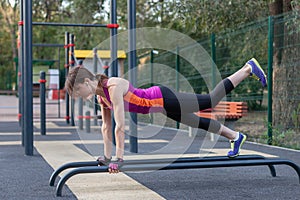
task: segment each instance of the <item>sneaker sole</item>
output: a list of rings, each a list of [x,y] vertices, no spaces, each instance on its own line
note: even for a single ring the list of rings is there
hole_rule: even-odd
[[[266,86],[267,84],[266,73],[265,75],[264,71],[258,62],[255,58],[253,58],[251,59],[260,70],[262,72],[266,82]],[[255,75],[256,79],[259,80],[261,79],[254,74],[252,75]]]
[[[234,158],[238,156],[239,156],[241,148],[245,141],[246,141],[247,137],[246,135],[243,135],[244,137],[241,143],[239,150],[237,154],[233,156],[227,156],[230,158]]]

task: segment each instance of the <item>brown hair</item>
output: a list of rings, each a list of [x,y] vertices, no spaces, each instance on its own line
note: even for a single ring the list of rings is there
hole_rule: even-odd
[[[94,80],[98,80],[98,86],[97,90],[99,90],[99,86],[102,87],[104,87],[104,80],[107,80],[108,78],[106,75],[102,74],[97,74],[95,75],[92,73],[87,69],[81,65],[73,68],[69,71],[67,78],[65,82],[65,87],[69,95],[72,96],[73,94],[74,86],[79,83],[84,83],[86,77],[93,81]],[[100,91],[102,89],[101,87]]]

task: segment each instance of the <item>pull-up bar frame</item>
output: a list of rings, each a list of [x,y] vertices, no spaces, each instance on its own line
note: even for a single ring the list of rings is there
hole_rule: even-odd
[[[117,28],[120,26],[117,24],[85,24],[69,23],[63,23],[47,22],[32,22],[32,25],[43,26],[56,26],[73,27],[96,27],[113,28]]]
[[[22,144],[25,148],[25,155],[33,156],[33,127],[32,86],[32,25],[43,26],[54,26],[87,27],[104,27],[110,29],[111,43],[111,55],[112,65],[111,69],[113,70],[112,76],[116,76],[117,68],[117,39],[115,36],[117,35],[117,30],[119,26],[117,23],[116,6],[116,0],[111,0],[111,24],[82,24],[66,23],[44,22],[32,22],[32,0],[21,0],[20,3],[20,20],[18,23],[20,30],[20,58],[20,77],[22,85],[20,98],[19,113],[20,121],[22,128]]]

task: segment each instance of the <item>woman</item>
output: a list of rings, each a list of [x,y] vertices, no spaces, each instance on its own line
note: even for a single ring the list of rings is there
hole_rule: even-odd
[[[261,82],[263,87],[267,85],[266,76],[256,59],[252,58],[239,70],[219,83],[211,93],[205,95],[174,92],[168,88],[163,86],[154,86],[147,89],[142,89],[134,88],[126,79],[115,77],[108,78],[107,76],[100,74],[95,75],[82,66],[76,67],[70,70],[65,85],[68,92],[73,98],[80,97],[84,99],[92,98],[96,94],[100,103],[103,123],[101,128],[104,142],[104,157],[98,157],[99,165],[109,165],[109,173],[117,173],[123,162],[125,131],[125,111],[140,113],[145,114],[155,112],[161,112],[171,119],[185,124],[195,128],[200,128],[224,136],[230,140],[232,148],[228,153],[228,157],[235,157],[239,155],[240,149],[246,138],[245,134],[231,130],[219,122],[211,119],[198,117],[193,113],[198,111],[216,106],[223,97],[230,92],[242,81],[249,76],[256,78]],[[111,110],[113,110],[116,124],[115,128],[116,148],[116,153],[117,161],[111,161],[112,147],[112,137]]]

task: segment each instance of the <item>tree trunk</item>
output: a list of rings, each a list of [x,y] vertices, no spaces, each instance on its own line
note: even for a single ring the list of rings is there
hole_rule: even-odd
[[[284,33],[284,25],[281,23],[275,23],[283,19],[282,15],[281,17],[277,17],[273,20],[275,20],[274,27],[274,35],[277,37],[274,37],[274,43],[273,61],[273,65],[278,66],[280,65],[282,57],[282,49],[284,37],[282,36],[284,36],[283,31]],[[276,1],[270,4],[269,5],[270,16],[275,16],[279,15],[283,13],[283,4],[282,0],[276,0]]]
[[[300,73],[298,69],[300,64],[297,60],[299,57],[299,48],[294,44],[299,44],[300,40],[300,36],[297,29],[299,26],[299,19],[298,22],[291,20],[288,21],[284,19],[284,15],[281,17],[275,17],[274,34],[273,74],[273,126],[282,128],[286,130],[293,128],[299,123],[299,113],[296,111],[300,103],[299,97],[300,93],[299,89],[300,85],[299,78]],[[277,15],[291,10],[290,0],[282,1],[278,0],[270,5],[270,14]]]

